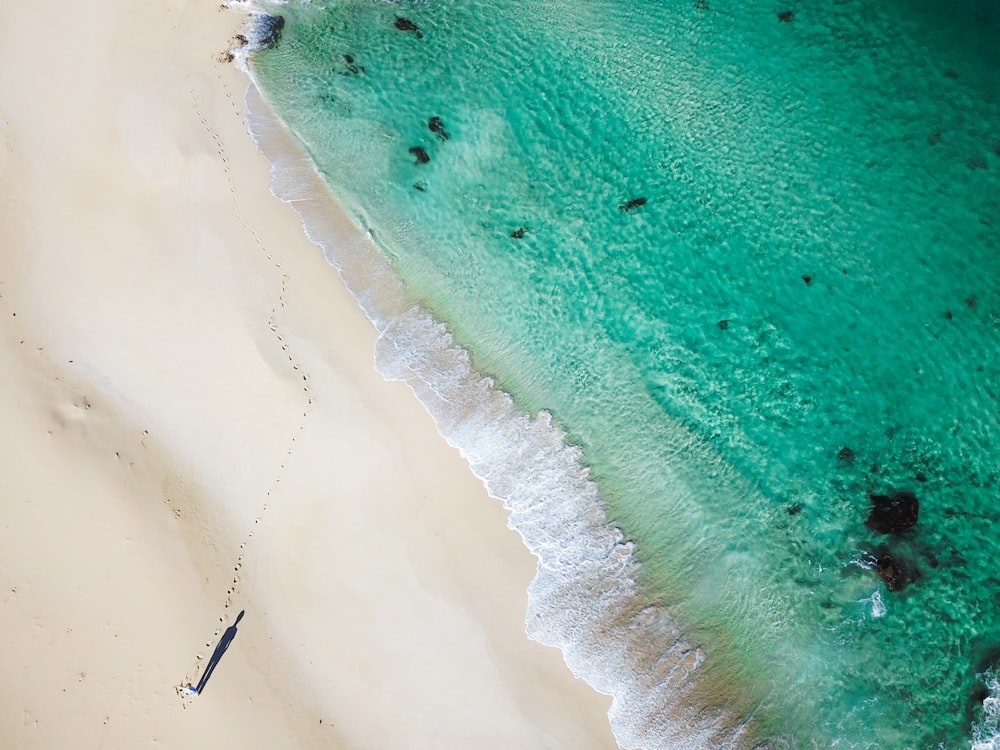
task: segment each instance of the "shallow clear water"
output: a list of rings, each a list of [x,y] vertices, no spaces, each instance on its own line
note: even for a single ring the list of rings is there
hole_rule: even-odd
[[[612,690],[600,643],[647,679],[620,694],[618,737],[650,747],[713,746],[956,748],[994,741],[990,674],[1000,655],[1000,502],[1000,11],[994,3],[808,3],[521,1],[395,3],[348,0],[261,6],[286,18],[279,45],[255,55],[252,68],[271,105],[305,147],[342,203],[358,214],[403,280],[408,297],[446,323],[455,340],[517,405],[486,449],[456,415],[448,436],[471,456],[506,449],[516,457],[483,470],[498,495],[528,493],[532,508],[565,508],[569,482],[548,474],[541,453],[588,466],[608,517],[624,538],[577,547],[555,527],[543,544],[533,516],[513,514],[526,542],[562,572],[627,552],[638,583],[616,611],[621,630],[595,628],[573,668]],[[901,535],[880,535],[866,527],[871,494],[913,490],[921,502],[918,525]],[[418,314],[395,325],[402,345],[428,352],[453,343]],[[561,601],[583,610],[603,600],[601,579],[560,572]],[[887,553],[916,579],[894,591],[873,571],[873,558]],[[559,441],[522,442],[542,429],[516,420],[542,410],[553,415]],[[715,729],[662,724],[656,713],[695,707]],[[445,390],[446,368],[432,356],[421,365],[429,400]],[[469,410],[491,413],[472,379],[463,386]],[[558,616],[541,601],[534,617]]]

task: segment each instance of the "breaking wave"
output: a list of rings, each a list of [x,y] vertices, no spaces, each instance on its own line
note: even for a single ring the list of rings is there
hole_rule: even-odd
[[[981,720],[973,725],[973,737],[972,750],[1000,750],[1000,678],[991,671],[982,675],[988,693],[983,702],[982,710],[983,714]]]

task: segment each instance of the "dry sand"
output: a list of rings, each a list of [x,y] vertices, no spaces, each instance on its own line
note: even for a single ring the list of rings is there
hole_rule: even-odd
[[[605,715],[610,701],[571,676],[558,651],[527,641],[522,624],[534,561],[505,524],[505,517],[403,384],[386,382],[372,369],[374,330],[304,235],[292,210],[269,195],[267,166],[245,131],[243,106],[244,74],[217,59],[242,19],[216,2],[103,0],[80,6],[37,0],[5,7],[0,42],[0,407],[5,423],[0,465],[0,747],[45,748],[615,748]],[[220,632],[245,608],[237,636],[201,697],[184,697],[177,687],[196,679]]]

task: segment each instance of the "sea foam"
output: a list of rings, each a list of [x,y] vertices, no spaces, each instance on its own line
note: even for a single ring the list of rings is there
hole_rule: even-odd
[[[983,715],[980,721],[973,726],[973,737],[972,750],[1000,750],[1000,679],[991,671],[983,675],[988,694],[983,703]]]
[[[266,104],[253,76],[254,41],[265,37],[274,22],[242,1],[230,5],[249,12],[248,46],[233,53],[252,81],[246,93],[248,127],[260,150],[271,163],[271,192],[298,211],[307,237],[318,246],[379,332],[375,356],[377,369],[385,378],[405,381],[432,416],[441,435],[462,454],[492,496],[502,501],[510,513],[508,522],[538,559],[537,573],[529,588],[526,630],[532,639],[561,649],[572,672],[614,699],[608,717],[621,747],[673,750],[743,747],[749,738],[748,719],[729,715],[707,704],[696,676],[706,657],[701,648],[687,640],[666,610],[644,599],[632,545],[607,518],[606,504],[580,453],[545,411],[531,416],[518,409],[510,396],[473,368],[467,351],[456,345],[446,326],[423,309],[408,302],[403,285],[373,240],[376,230],[359,206],[352,221],[346,221],[339,207],[350,203],[324,180]]]

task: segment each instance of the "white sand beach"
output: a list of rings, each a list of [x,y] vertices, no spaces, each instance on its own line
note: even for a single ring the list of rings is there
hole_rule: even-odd
[[[0,39],[0,406],[4,419],[0,465],[0,744],[4,748],[504,748],[614,749],[606,714],[611,701],[572,676],[558,652],[524,636],[526,592],[535,564],[504,515],[403,383],[387,383],[373,370],[374,329],[302,231],[295,213],[268,192],[268,165],[245,130],[243,97],[247,77],[219,58],[243,19],[214,0],[100,1],[81,7],[41,0],[6,7]],[[221,633],[245,609],[237,635],[200,697],[179,688],[196,682]]]

